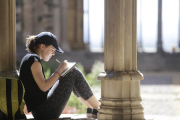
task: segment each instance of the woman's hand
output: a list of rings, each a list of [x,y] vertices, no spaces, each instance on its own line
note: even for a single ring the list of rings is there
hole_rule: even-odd
[[[27,107],[28,106],[24,105],[24,109],[23,110],[25,115],[29,115],[33,113],[29,112],[28,113]]]
[[[57,71],[60,73],[61,73],[67,69],[68,69],[68,61],[66,60],[64,60],[61,64]]]

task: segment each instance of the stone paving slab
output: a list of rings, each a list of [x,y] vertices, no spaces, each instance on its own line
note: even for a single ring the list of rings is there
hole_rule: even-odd
[[[172,116],[176,116],[180,115],[180,86],[174,85],[141,85],[141,91],[142,103],[141,103],[144,109],[145,116],[146,115],[159,115]]]
[[[142,101],[141,103],[144,109],[144,114],[147,115],[159,115],[172,116],[176,116],[180,115],[180,85],[141,85],[141,95]],[[101,88],[99,87],[93,87],[92,89],[95,94],[95,96],[98,98],[96,99],[100,99],[101,93]]]
[[[167,116],[159,115],[145,115],[145,119],[148,120],[180,120],[180,117]]]

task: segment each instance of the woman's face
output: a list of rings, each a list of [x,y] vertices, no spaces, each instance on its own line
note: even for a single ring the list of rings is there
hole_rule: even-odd
[[[50,58],[54,55],[55,55],[55,51],[56,49],[51,45],[46,47],[45,44],[43,47],[41,56],[44,61],[49,61]]]

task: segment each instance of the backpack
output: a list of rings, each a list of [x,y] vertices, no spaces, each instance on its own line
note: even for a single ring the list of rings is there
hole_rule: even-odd
[[[24,88],[22,82],[16,78],[0,77],[0,120],[7,120],[26,119],[26,115],[25,117],[23,110],[25,104],[24,99]]]

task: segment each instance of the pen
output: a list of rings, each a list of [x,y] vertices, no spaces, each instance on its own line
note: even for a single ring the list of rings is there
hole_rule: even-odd
[[[61,64],[61,62],[60,61],[56,59],[57,62]]]

